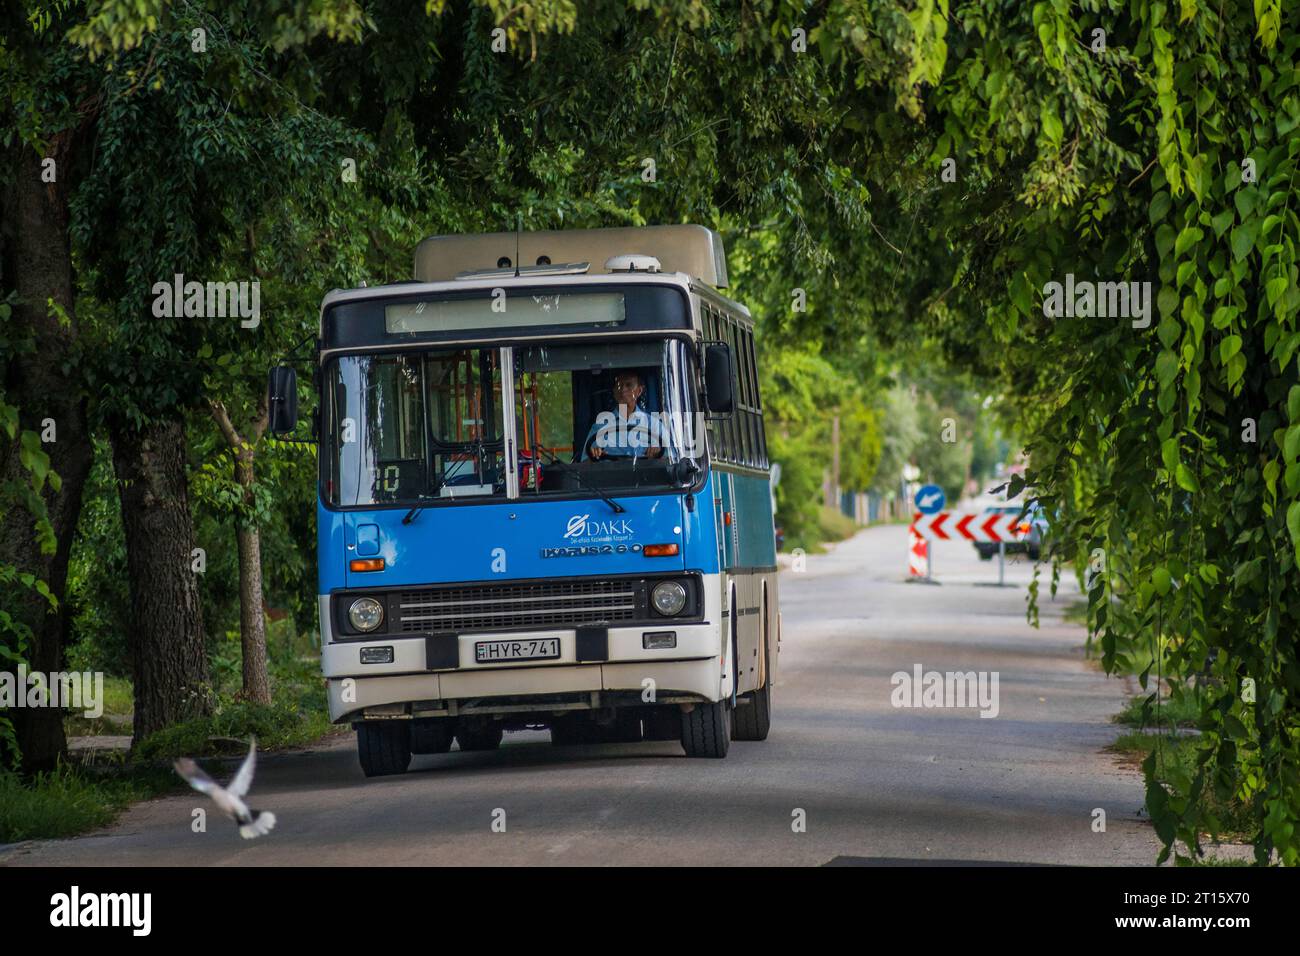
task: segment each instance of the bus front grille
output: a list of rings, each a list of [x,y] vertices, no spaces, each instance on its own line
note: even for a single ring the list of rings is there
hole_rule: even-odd
[[[638,616],[639,581],[559,581],[528,584],[507,584],[403,591],[398,594],[396,618],[401,632],[455,631],[459,632],[564,626],[579,626],[635,620]]]

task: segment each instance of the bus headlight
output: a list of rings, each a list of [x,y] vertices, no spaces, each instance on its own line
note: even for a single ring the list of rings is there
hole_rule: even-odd
[[[349,608],[348,614],[349,620],[355,629],[362,632],[370,632],[379,627],[383,620],[384,614],[383,605],[375,599],[368,597],[362,597],[353,601]]]
[[[679,614],[685,607],[687,594],[684,587],[676,581],[664,581],[656,584],[651,593],[651,599],[656,611],[664,616],[673,616]]]

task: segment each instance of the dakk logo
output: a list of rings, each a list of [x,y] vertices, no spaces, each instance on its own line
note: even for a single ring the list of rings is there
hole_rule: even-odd
[[[564,535],[565,539],[575,539],[589,537],[632,535],[632,530],[626,519],[606,521],[590,521],[590,513],[581,515],[575,515],[568,520],[567,529]]]

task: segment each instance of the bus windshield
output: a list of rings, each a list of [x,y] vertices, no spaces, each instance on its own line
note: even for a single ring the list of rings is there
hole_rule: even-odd
[[[557,342],[509,348],[459,348],[342,356],[330,365],[326,378],[322,490],[329,503],[338,506],[439,502],[462,498],[505,498],[506,491],[505,423],[513,418],[520,497],[675,488],[675,462],[702,457],[702,432],[690,372],[690,350],[683,340],[668,337],[635,341]],[[512,361],[511,410],[503,405],[503,369]]]

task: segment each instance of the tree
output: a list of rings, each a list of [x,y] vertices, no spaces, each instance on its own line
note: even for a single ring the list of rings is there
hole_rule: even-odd
[[[81,84],[81,72],[51,30],[39,26],[16,43],[18,11],[7,11],[0,21],[0,128],[5,131],[0,144],[0,299],[4,324],[0,336],[0,404],[5,432],[0,438],[0,481],[6,505],[0,531],[0,583],[5,586],[0,634],[8,660],[23,659],[34,671],[59,671],[68,620],[63,595],[72,540],[90,460],[85,395],[77,370],[66,361],[81,332],[74,304],[74,278],[68,230],[70,199],[86,166],[82,150],[96,105]],[[14,750],[21,752],[25,770],[50,769],[66,746],[60,712],[47,708],[19,708],[5,719],[13,723],[14,749],[7,752],[8,762],[16,762]],[[56,74],[67,84],[54,89],[43,80]]]

